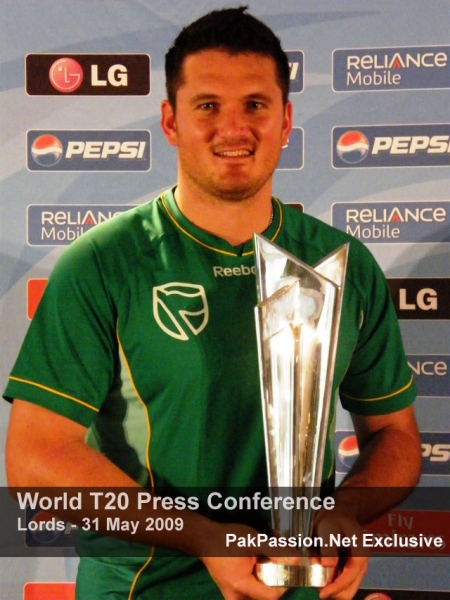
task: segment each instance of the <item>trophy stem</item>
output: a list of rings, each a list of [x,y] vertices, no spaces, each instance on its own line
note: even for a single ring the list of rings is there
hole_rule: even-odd
[[[334,572],[334,568],[324,567],[316,561],[318,560],[305,557],[301,557],[299,564],[281,564],[273,562],[267,559],[258,562],[255,569],[255,574],[258,580],[268,586],[275,587],[304,587],[323,588],[331,579]]]
[[[323,466],[327,440],[339,327],[349,244],[334,251],[313,268],[256,233],[254,237],[258,287],[258,304],[256,308],[256,319],[263,417],[269,490],[274,501],[280,489],[285,497],[311,499],[314,494],[320,495]],[[323,587],[332,579],[334,569],[323,568],[318,559],[306,552],[294,561],[285,558],[285,564],[263,559],[258,562],[255,571],[256,577],[269,586],[298,587]],[[304,510],[274,503],[271,508],[271,528],[282,535],[312,537],[314,513],[309,506]]]

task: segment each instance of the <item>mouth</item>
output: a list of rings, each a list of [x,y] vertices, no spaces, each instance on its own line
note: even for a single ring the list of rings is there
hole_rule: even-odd
[[[238,158],[252,156],[253,152],[249,150],[245,149],[238,149],[236,150],[228,150],[218,151],[214,153],[216,156],[228,158]]]

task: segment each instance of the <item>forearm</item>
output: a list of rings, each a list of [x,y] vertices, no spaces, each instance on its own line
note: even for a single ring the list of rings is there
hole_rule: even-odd
[[[135,530],[115,531],[114,534],[124,540],[147,545],[173,548],[201,559],[225,598],[259,598],[263,600],[278,600],[283,591],[278,588],[269,588],[258,582],[253,573],[256,556],[233,557],[234,551],[225,549],[226,532],[232,531],[243,536],[256,534],[254,530],[244,525],[220,524],[190,510],[181,510],[144,505],[139,510],[137,500],[138,494],[152,492],[139,486],[105,457],[84,443],[85,428],[65,418],[25,402],[15,401],[11,417],[7,446],[7,469],[9,485],[22,488],[45,487],[45,495],[61,495],[61,488],[72,489],[83,494],[83,510],[55,511],[55,514],[73,523],[83,525],[83,519],[97,519],[96,531],[111,535],[106,520],[115,517],[139,524]],[[129,506],[126,510],[110,511],[98,511],[90,493],[104,491],[112,487],[116,493],[125,492],[129,501]],[[170,528],[147,530],[148,518],[181,520],[183,524],[182,531]]]
[[[403,427],[388,424],[373,432],[362,424],[359,418],[354,419],[358,434],[360,453],[357,461],[335,494],[337,507],[344,508],[362,524],[367,523],[397,504],[407,497],[417,483],[420,476],[421,460],[420,437],[414,421]],[[412,411],[408,410],[406,414],[411,417]]]
[[[22,492],[32,488],[45,488],[45,496],[60,496],[62,491],[82,492],[82,510],[55,510],[55,515],[78,525],[83,525],[83,519],[97,520],[99,532],[112,535],[107,526],[107,519],[117,517],[123,520],[138,522],[139,526],[135,532],[125,531],[113,532],[123,539],[148,545],[169,547],[196,556],[211,552],[207,543],[216,535],[217,524],[191,510],[164,508],[159,504],[155,509],[153,503],[145,503],[138,509],[137,499],[139,492],[152,492],[141,487],[106,457],[84,443],[84,428],[57,415],[50,414],[44,408],[27,406],[19,401],[15,401],[7,440],[6,459],[8,482],[13,492],[20,488]],[[109,489],[117,493],[123,490],[129,500],[129,508],[125,510],[101,510],[95,504],[95,496],[89,492],[100,492],[100,488],[105,492]],[[148,518],[174,519],[181,519],[182,530],[146,531]],[[52,430],[65,431],[64,436],[48,433]],[[40,428],[36,428],[36,417],[39,417]],[[51,420],[53,427],[46,421],[47,417]],[[65,430],[61,425],[68,425]]]

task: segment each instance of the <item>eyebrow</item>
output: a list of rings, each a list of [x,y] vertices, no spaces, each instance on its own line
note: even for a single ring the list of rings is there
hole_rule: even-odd
[[[217,100],[221,98],[221,96],[214,93],[203,92],[195,95],[189,100],[189,103],[194,104],[204,102]],[[262,92],[253,92],[255,93],[246,94],[242,99],[245,101],[254,100],[259,101],[263,101],[267,103],[272,102],[273,98],[269,95]]]
[[[199,93],[192,97],[189,101],[190,103],[195,104],[200,102],[200,103],[205,101],[216,100],[220,98],[220,96],[216,94],[210,93]]]

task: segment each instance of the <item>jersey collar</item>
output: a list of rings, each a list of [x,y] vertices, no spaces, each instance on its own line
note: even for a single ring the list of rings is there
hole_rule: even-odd
[[[232,256],[245,256],[254,254],[253,242],[252,238],[240,246],[234,246],[225,240],[197,227],[183,215],[179,209],[174,197],[175,187],[164,192],[159,199],[164,210],[177,229],[197,243],[215,252]],[[281,228],[282,220],[282,206],[278,198],[272,197],[273,220],[267,229],[261,234],[271,241],[275,240]]]

